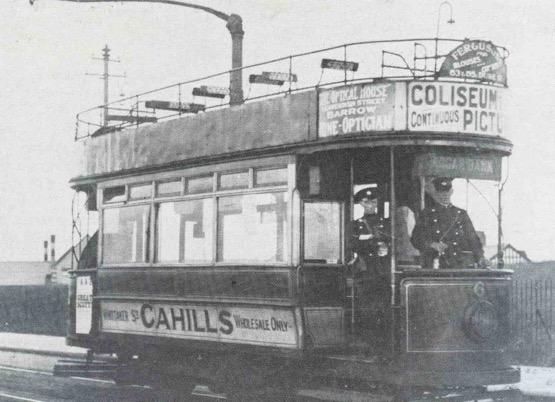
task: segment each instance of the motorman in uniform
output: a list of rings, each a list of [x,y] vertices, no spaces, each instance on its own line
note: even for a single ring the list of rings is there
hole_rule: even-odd
[[[421,254],[423,268],[455,268],[484,267],[488,265],[485,259],[482,244],[466,211],[451,204],[451,197],[453,193],[452,184],[452,178],[440,178],[432,180],[434,189],[432,193],[435,203],[421,211],[419,215],[411,237],[411,242],[415,248],[419,250]]]
[[[384,219],[378,215],[379,196],[377,188],[366,188],[357,192],[354,197],[354,202],[360,204],[364,210],[364,215],[360,218],[351,222],[348,233],[348,241],[350,249],[357,255],[354,261],[355,312],[357,332],[372,343],[378,351],[382,352],[387,341],[387,315],[390,302],[389,267],[390,239],[389,231],[385,224]]]

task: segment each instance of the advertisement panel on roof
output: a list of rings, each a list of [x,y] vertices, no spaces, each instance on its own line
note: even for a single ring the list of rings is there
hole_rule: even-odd
[[[448,132],[482,134],[499,136],[503,134],[504,123],[503,102],[504,88],[487,85],[445,82],[410,82],[408,92],[408,130],[413,131]]]
[[[395,83],[363,83],[320,90],[318,95],[319,107],[319,137],[329,137],[338,135],[353,134],[376,131],[392,131],[395,127]]]
[[[493,82],[504,85],[507,85],[507,75],[505,61],[503,57],[496,46],[489,42],[478,40],[465,40],[462,44],[453,49],[446,57],[439,71],[439,77],[476,79]]]

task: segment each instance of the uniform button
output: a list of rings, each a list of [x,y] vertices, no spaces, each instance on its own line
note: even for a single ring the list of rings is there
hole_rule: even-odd
[[[435,212],[435,209],[432,209],[432,212]]]
[[[454,241],[453,245],[457,245],[456,241],[455,243]]]
[[[437,219],[434,219],[434,222],[437,222]]]
[[[456,251],[455,253],[454,251],[453,255],[457,255]]]
[[[436,233],[440,233],[439,229],[438,231],[437,229]]]

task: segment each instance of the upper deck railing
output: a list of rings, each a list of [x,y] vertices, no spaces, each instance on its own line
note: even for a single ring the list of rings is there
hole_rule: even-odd
[[[240,70],[246,83],[243,103],[322,87],[366,81],[393,80],[440,80],[439,71],[448,53],[465,41],[454,39],[423,38],[356,42],[279,58],[208,76],[156,89],[86,110],[77,115],[76,140],[117,131],[130,126],[148,124],[218,108],[230,107],[229,91],[230,73]],[[478,78],[448,77],[463,82],[483,82]],[[496,46],[503,60],[510,55],[505,48]]]

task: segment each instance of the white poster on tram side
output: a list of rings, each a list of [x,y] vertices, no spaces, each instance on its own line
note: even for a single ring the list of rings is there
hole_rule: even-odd
[[[92,320],[92,311],[93,289],[92,280],[90,276],[78,276],[76,280],[76,309],[75,313],[76,321],[76,327],[75,329],[77,334],[89,334],[91,330]]]
[[[503,98],[505,88],[487,85],[447,82],[410,82],[408,93],[408,130],[415,131],[461,133],[493,135],[502,135],[504,127]]]
[[[101,328],[103,332],[135,334],[234,343],[269,345],[295,348],[298,343],[298,336],[293,309],[253,308],[222,306],[203,306],[184,303],[154,303],[101,301]]]

